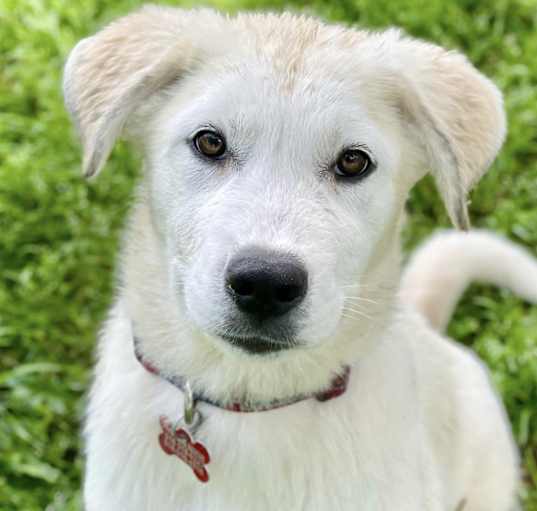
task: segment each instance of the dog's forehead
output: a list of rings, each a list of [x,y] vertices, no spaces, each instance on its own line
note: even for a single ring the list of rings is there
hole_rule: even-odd
[[[214,108],[216,102],[225,113],[240,120],[268,117],[271,123],[278,121],[280,116],[284,116],[289,124],[293,124],[293,120],[299,123],[311,118],[321,128],[323,120],[329,122],[335,118],[356,117],[365,117],[365,111],[359,98],[360,92],[352,81],[341,79],[305,68],[296,72],[292,78],[283,69],[274,69],[274,62],[269,61],[244,58],[229,72],[224,71],[217,82],[210,76],[204,79],[205,86],[201,89],[205,91],[206,105]]]
[[[367,51],[362,51],[366,45],[376,39],[376,35],[339,26],[327,25],[317,19],[286,14],[280,15],[268,14],[256,15],[248,14],[229,20],[229,36],[234,43],[205,54],[211,66],[216,66],[224,71],[234,71],[243,75],[246,81],[259,82],[262,78],[279,94],[307,94],[327,87],[331,84],[353,80],[361,62],[367,59]]]
[[[201,81],[199,90],[216,90],[213,84],[225,91],[225,102],[242,111],[249,105],[258,109],[258,114],[287,110],[301,110],[305,117],[315,115],[318,122],[333,112],[332,117],[344,114],[354,107],[358,116],[366,111],[374,115],[390,106],[386,98],[390,95],[393,84],[388,77],[390,72],[390,58],[381,58],[385,54],[389,54],[390,43],[399,36],[396,31],[374,33],[325,24],[317,19],[302,16],[265,14],[254,15],[246,14],[230,20],[234,44],[221,52],[214,51],[199,68]]]
[[[272,14],[254,15],[245,14],[234,19],[233,30],[243,42],[244,57],[256,58],[270,65],[275,76],[279,77],[284,90],[292,90],[295,83],[305,75],[314,75],[320,64],[325,74],[330,71],[331,64],[358,46],[367,39],[367,33],[338,26],[327,25],[317,19],[289,14],[276,15]]]

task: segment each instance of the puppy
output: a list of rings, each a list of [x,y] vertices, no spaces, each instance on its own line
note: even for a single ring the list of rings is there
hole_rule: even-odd
[[[455,227],[468,230],[467,193],[489,166],[505,138],[505,117],[499,90],[460,54],[403,36],[399,31],[371,32],[352,30],[296,15],[248,14],[228,17],[209,10],[186,10],[149,6],[115,22],[76,46],[66,64],[64,82],[65,101],[82,140],[84,175],[93,177],[102,169],[117,138],[124,134],[144,153],[144,172],[123,245],[117,298],[102,333],[85,429],[87,462],[84,491],[86,510],[231,511],[277,510],[506,511],[516,508],[517,456],[503,408],[492,389],[485,368],[471,353],[440,335],[458,296],[471,278],[486,278],[508,285],[531,299],[537,299],[537,266],[526,253],[487,233],[442,234],[416,254],[400,284],[400,229],[408,190],[430,170]]]

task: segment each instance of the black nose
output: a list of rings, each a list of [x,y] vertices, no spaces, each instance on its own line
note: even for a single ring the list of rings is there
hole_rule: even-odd
[[[226,282],[230,293],[239,309],[261,320],[283,315],[298,305],[303,299],[306,293],[308,277],[306,270],[300,260],[292,255],[256,248],[250,248],[240,252],[229,263],[226,273]]]

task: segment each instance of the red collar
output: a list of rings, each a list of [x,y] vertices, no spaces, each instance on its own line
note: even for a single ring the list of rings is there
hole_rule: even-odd
[[[334,377],[329,388],[310,394],[303,394],[284,400],[276,400],[266,403],[242,403],[238,402],[226,403],[219,403],[202,395],[198,394],[194,396],[195,401],[203,402],[224,410],[236,412],[255,412],[268,411],[287,406],[309,399],[315,398],[317,401],[324,402],[338,397],[342,395],[346,392],[350,373],[350,366],[344,366],[341,373]],[[147,371],[167,381],[182,391],[184,391],[185,383],[185,379],[180,377],[170,377],[160,372],[157,366],[146,358],[141,352],[139,340],[134,336],[134,352],[137,359]]]

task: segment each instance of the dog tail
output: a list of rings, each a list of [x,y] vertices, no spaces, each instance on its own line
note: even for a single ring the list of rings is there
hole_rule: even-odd
[[[401,285],[401,296],[427,318],[434,328],[440,331],[445,329],[458,301],[466,288],[472,281],[486,282],[505,287],[530,302],[537,303],[537,260],[525,249],[489,232],[476,230],[469,232],[448,231],[435,235],[421,246],[411,258],[404,272]]]

